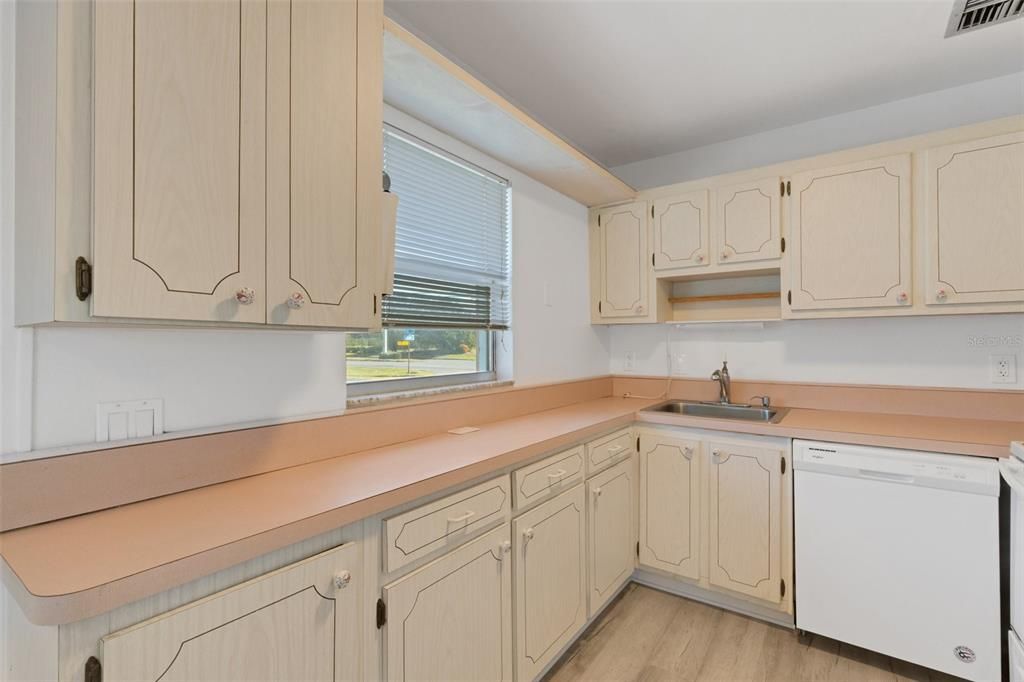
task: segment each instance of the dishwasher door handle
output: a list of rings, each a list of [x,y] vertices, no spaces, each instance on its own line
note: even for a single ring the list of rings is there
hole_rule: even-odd
[[[914,483],[915,479],[913,476],[875,470],[863,469],[858,469],[858,476],[862,478],[889,482]]]

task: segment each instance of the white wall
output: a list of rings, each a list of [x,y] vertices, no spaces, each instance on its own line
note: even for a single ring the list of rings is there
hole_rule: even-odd
[[[705,378],[728,356],[734,378],[966,387],[992,387],[1024,390],[1024,382],[1012,385],[990,383],[989,354],[1008,353],[1017,355],[1018,375],[1024,375],[1024,314],[996,316],[957,316],[853,320],[793,321],[766,324],[763,329],[738,326],[683,327],[679,328],[626,326],[611,329],[611,371],[624,372],[626,353],[636,353],[635,374],[666,374],[666,337],[671,334],[672,354],[686,355],[682,375]],[[1024,113],[1024,73],[1018,73],[674,154],[615,168],[615,173],[638,188],[647,188],[739,170],[1016,114]],[[971,340],[986,338],[980,347]]]
[[[732,378],[793,381],[1019,389],[1023,386],[990,383],[989,354],[1016,354],[1020,374],[1024,339],[1024,314],[1007,315],[949,316],[921,318],[805,320],[766,323],[762,328],[757,325],[691,326],[652,325],[613,329],[611,345],[611,370],[616,373],[666,375],[670,356],[674,375],[705,379],[727,358]],[[636,354],[634,370],[625,370],[627,352]]]
[[[0,46],[4,58],[0,84],[0,152],[0,359],[0,444],[4,453],[88,443],[95,439],[95,404],[100,402],[149,398],[163,398],[166,432],[342,411],[346,405],[343,333],[219,330],[87,328],[45,328],[15,331],[10,324],[12,312],[13,170],[13,83],[10,3],[2,3]],[[571,257],[586,252],[586,208],[395,111],[387,112],[389,121],[511,180],[513,223],[513,292],[514,358],[502,362],[503,373],[525,384],[596,375],[608,372],[607,330],[590,327],[588,320],[586,257]],[[551,306],[543,305],[544,284],[551,293]],[[505,334],[504,347],[513,349],[512,334]]]
[[[1024,113],[1024,71],[909,98],[800,124],[616,167],[610,170],[637,189],[644,189],[831,152],[998,118]]]

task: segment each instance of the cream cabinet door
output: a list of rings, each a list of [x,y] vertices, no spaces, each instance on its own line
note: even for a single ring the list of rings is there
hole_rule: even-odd
[[[793,244],[790,264],[791,309],[796,310],[814,310],[908,306],[912,302],[911,281],[911,163],[909,153],[797,174],[792,177],[787,239]]]
[[[709,566],[708,580],[713,585],[777,604],[782,598],[781,580],[782,514],[782,451],[773,449],[708,442],[707,447],[710,452],[707,501]]]
[[[267,241],[267,321],[276,324],[361,328],[375,326],[381,286],[381,102],[381,3],[372,1],[324,2],[317,0],[272,1],[269,5],[267,119],[268,128]]]
[[[1024,132],[940,147],[927,151],[926,201],[927,285],[926,304],[1024,302]]]
[[[388,680],[444,680],[453,681],[512,680],[512,627],[511,582],[512,568],[509,553],[509,525],[505,524],[387,586],[383,589],[387,612],[385,631],[385,675]]]
[[[657,270],[665,270],[706,266],[709,262],[709,230],[708,191],[700,190],[673,197],[655,200],[652,205],[653,235],[653,267]]]
[[[587,619],[586,596],[585,532],[586,510],[583,484],[515,518],[512,529],[515,555],[515,597],[516,657],[515,678],[522,681],[533,680],[585,624]]]
[[[635,202],[603,210],[597,214],[597,222],[599,289],[599,316],[603,318],[640,317],[647,314],[648,302],[648,260],[646,202]]]
[[[700,579],[700,494],[701,466],[699,441],[672,437],[660,433],[642,432],[640,438],[640,539],[640,564],[695,580]]]
[[[587,483],[588,537],[588,613],[590,617],[596,614],[631,576],[636,565],[638,465],[636,457],[632,457],[591,478]]]
[[[777,260],[781,255],[781,215],[780,178],[774,177],[717,189],[715,193],[714,214],[714,232],[716,247],[716,264],[723,265],[747,262]]]
[[[364,619],[360,618],[361,584],[357,577],[361,564],[361,553],[357,544],[346,544],[102,638],[101,643],[103,678],[106,682],[177,681],[201,682],[238,680],[278,682],[340,681],[362,678],[359,660]]]
[[[265,55],[266,5],[261,3],[196,0],[188,2],[97,2],[94,9],[93,273],[92,314],[97,316],[264,323],[265,167]]]

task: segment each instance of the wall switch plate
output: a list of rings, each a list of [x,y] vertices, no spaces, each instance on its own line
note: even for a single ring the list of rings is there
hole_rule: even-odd
[[[1017,383],[1017,379],[1016,356],[1011,354],[990,355],[990,371],[992,383],[1001,383],[1012,384]]]
[[[678,377],[685,376],[686,370],[686,361],[687,357],[685,353],[674,353],[672,356],[672,367],[671,369],[672,375]]]
[[[635,371],[636,361],[636,353],[631,351],[624,354],[623,369],[624,371],[629,372]]]
[[[150,437],[164,433],[163,418],[163,403],[161,399],[147,399],[134,401],[122,401],[96,404],[96,442],[105,442]]]

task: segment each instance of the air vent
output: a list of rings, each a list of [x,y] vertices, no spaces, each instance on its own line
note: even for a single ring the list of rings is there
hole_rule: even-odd
[[[1024,0],[955,0],[945,36],[949,37],[1024,16]]]

